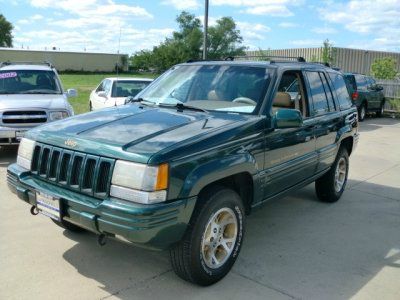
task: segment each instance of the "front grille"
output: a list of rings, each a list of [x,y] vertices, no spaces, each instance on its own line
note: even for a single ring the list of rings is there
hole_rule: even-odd
[[[38,124],[47,122],[47,115],[45,111],[5,111],[2,116],[2,120],[4,124]]]
[[[48,181],[75,191],[81,192],[98,198],[102,198],[106,197],[109,191],[113,167],[115,160],[74,151],[38,143],[35,146],[31,167],[32,173],[38,176],[43,180]]]

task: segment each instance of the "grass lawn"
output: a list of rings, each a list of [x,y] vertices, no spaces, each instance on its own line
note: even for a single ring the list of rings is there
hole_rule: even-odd
[[[84,113],[89,111],[89,97],[92,90],[96,88],[99,83],[106,77],[115,77],[116,75],[114,72],[109,74],[61,74],[60,76],[64,89],[75,88],[78,93],[78,97],[74,98],[70,98],[69,101],[73,107],[75,114],[79,114]],[[120,74],[119,77],[139,77],[154,78],[157,76],[154,74]]]

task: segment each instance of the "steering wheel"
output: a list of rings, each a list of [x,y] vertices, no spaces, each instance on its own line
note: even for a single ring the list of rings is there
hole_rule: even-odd
[[[257,102],[249,98],[245,97],[240,97],[236,98],[231,102],[236,103],[242,103],[256,106],[257,104]]]

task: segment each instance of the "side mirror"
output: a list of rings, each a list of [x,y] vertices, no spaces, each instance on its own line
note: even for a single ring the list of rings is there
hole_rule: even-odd
[[[275,113],[274,117],[274,120],[275,128],[281,128],[279,129],[288,128],[297,128],[302,126],[303,124],[303,119],[300,111],[299,110],[291,109],[280,109]]]
[[[77,97],[78,94],[76,89],[68,89],[66,93],[67,97],[69,98],[73,97]]]
[[[103,98],[107,98],[107,93],[105,91],[101,91],[97,93],[98,96]]]
[[[382,91],[383,90],[383,86],[379,85],[376,85],[376,91]]]
[[[134,97],[133,96],[129,96],[127,97],[126,97],[124,101],[124,105],[128,104],[132,102],[133,102]]]

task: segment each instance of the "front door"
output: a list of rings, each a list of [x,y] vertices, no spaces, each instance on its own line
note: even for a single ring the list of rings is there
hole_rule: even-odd
[[[317,165],[317,160],[315,136],[314,131],[315,121],[309,117],[310,107],[307,92],[305,88],[304,79],[301,71],[295,70],[284,72],[281,77],[277,92],[274,98],[271,111],[273,115],[280,109],[297,109],[302,113],[304,120],[303,126],[299,128],[276,129],[266,134],[266,142],[264,172],[265,173],[264,194],[264,198],[268,198],[277,194],[313,176]],[[297,90],[292,89],[297,86]]]

